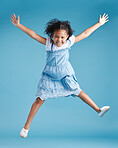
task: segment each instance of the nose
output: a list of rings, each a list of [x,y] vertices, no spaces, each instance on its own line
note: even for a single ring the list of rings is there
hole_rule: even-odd
[[[58,41],[61,42],[61,38],[58,38]]]

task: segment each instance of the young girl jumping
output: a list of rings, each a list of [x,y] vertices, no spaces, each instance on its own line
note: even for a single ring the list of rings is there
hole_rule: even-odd
[[[70,22],[66,21],[61,21],[57,19],[54,19],[49,22],[48,22],[46,27],[45,32],[48,36],[49,37],[45,38],[39,35],[32,30],[24,26],[20,23],[20,17],[16,18],[15,14],[11,14],[11,22],[16,26],[27,34],[34,39],[43,44],[46,45],[47,56],[46,63],[45,67],[42,73],[37,89],[36,99],[31,108],[29,115],[25,124],[20,133],[20,137],[26,138],[28,133],[31,122],[33,118],[42,104],[43,104],[46,99],[51,98],[55,98],[65,96],[76,96],[80,98],[86,103],[94,109],[98,114],[101,118],[110,108],[110,106],[105,106],[101,108],[99,108],[87,94],[83,91],[81,89],[77,81],[74,70],[69,61],[69,50],[73,44],[78,42],[83,39],[86,38],[93,32],[98,28],[108,22],[108,14],[104,13],[102,17],[100,15],[98,23],[87,29],[80,34],[76,36],[73,35],[73,30],[71,29]]]

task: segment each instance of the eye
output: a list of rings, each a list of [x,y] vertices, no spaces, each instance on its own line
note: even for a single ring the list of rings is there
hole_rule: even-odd
[[[55,38],[58,38],[58,36],[55,36]]]
[[[63,39],[65,37],[60,37]]]

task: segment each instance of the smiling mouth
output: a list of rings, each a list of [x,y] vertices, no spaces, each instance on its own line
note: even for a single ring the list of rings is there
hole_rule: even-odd
[[[61,42],[56,42],[57,46],[58,45],[64,44]]]

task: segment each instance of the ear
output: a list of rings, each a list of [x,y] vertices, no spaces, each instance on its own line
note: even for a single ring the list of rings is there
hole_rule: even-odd
[[[67,41],[69,39],[69,35],[67,35]]]
[[[67,33],[67,38],[69,38],[69,35]]]

